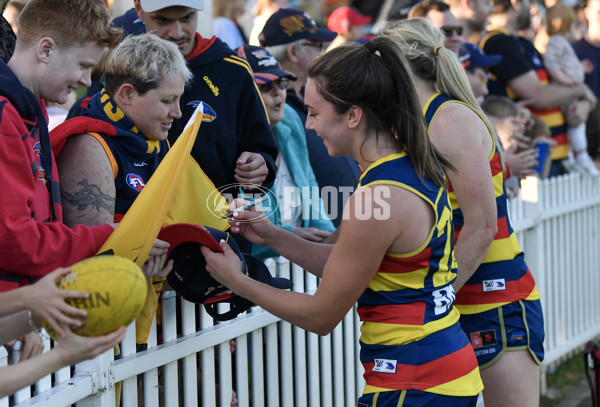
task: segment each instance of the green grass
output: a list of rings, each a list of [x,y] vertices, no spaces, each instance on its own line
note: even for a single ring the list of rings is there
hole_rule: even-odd
[[[87,91],[87,88],[84,86],[79,86],[79,87],[75,89],[76,99],[78,99],[85,95]]]
[[[566,397],[581,389],[585,384],[585,391],[589,394],[589,387],[587,387],[587,382],[585,374],[583,359],[583,352],[579,352],[559,365],[555,372],[546,374],[548,392],[541,396],[540,407],[551,407],[558,406],[562,401],[566,400]]]

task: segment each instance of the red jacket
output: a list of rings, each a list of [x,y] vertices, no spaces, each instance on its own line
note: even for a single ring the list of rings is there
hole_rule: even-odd
[[[80,225],[70,228],[62,223],[62,211],[55,160],[50,152],[45,155],[50,158],[53,177],[55,219],[52,220],[52,207],[46,180],[40,137],[48,137],[48,131],[40,131],[39,125],[46,126],[45,120],[32,116],[22,117],[15,106],[5,96],[0,96],[0,173],[4,179],[0,199],[0,291],[6,291],[31,282],[59,267],[69,266],[78,261],[94,255],[112,232],[113,228],[108,225],[89,227]],[[11,93],[25,92],[18,82],[12,85]]]

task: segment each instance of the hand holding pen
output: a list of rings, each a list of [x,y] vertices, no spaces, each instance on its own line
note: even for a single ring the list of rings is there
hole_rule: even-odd
[[[248,204],[241,206],[230,211],[224,216],[231,227],[230,232],[241,235],[248,240],[253,243],[261,245],[265,245],[275,239],[276,233],[281,229],[273,224],[260,206],[260,205],[253,210],[249,210],[268,199],[265,196]],[[240,201],[236,200],[236,204]]]
[[[263,196],[251,202],[224,214],[220,219],[224,219],[233,217],[234,213],[240,212],[243,211],[250,209],[255,206],[266,201],[267,197],[267,195],[263,195]]]

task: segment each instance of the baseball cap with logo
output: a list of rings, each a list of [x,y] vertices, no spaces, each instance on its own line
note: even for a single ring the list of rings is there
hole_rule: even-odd
[[[357,26],[370,24],[373,19],[369,16],[363,15],[356,8],[349,6],[342,6],[335,9],[329,16],[327,26],[330,30],[338,32],[344,32],[344,26]]]
[[[267,21],[263,29],[258,38],[262,46],[270,46],[286,44],[302,39],[306,39],[318,42],[325,42],[332,41],[337,35],[337,33],[328,29],[318,27],[315,21],[307,14],[300,10],[288,8],[282,8],[273,14]]]
[[[242,254],[237,245],[229,233],[216,229],[199,225],[184,223],[179,223],[163,227],[158,235],[158,239],[169,242],[170,246],[167,257],[174,260],[173,269],[166,278],[169,284],[178,294],[188,301],[203,304],[209,315],[219,321],[225,321],[234,318],[254,305],[251,301],[232,293],[229,289],[215,280],[206,269],[206,262],[200,250],[200,246],[205,246],[216,252],[224,252],[218,242],[224,239],[241,260],[243,273],[260,282],[282,289],[288,289],[292,287],[292,282],[285,278],[272,277],[266,265],[259,259],[249,254]],[[217,303],[230,303],[230,310],[221,314],[217,311]]]
[[[174,6],[178,6],[192,8],[198,10],[204,10],[204,0],[140,0],[140,4],[142,9],[146,12],[154,12],[161,9]]]
[[[490,55],[486,54],[476,45],[469,43],[463,43],[459,50],[459,60],[464,69],[471,68],[495,66],[500,63],[502,59],[502,55]]]
[[[265,49],[261,47],[248,45],[247,44],[238,48],[237,51],[238,56],[245,58],[249,63],[254,75],[257,84],[265,84],[283,78],[287,78],[293,80],[297,79],[292,73],[282,70],[276,59]]]

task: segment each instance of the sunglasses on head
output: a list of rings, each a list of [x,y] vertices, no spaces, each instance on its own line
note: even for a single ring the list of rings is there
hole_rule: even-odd
[[[274,88],[276,85],[279,89],[284,90],[286,90],[289,86],[289,79],[287,78],[280,78],[280,79],[263,84],[258,85],[261,92],[265,92],[266,93],[271,92]]]
[[[447,38],[452,36],[455,31],[457,35],[461,36],[463,33],[463,27],[461,26],[442,26],[441,29],[444,34]]]

